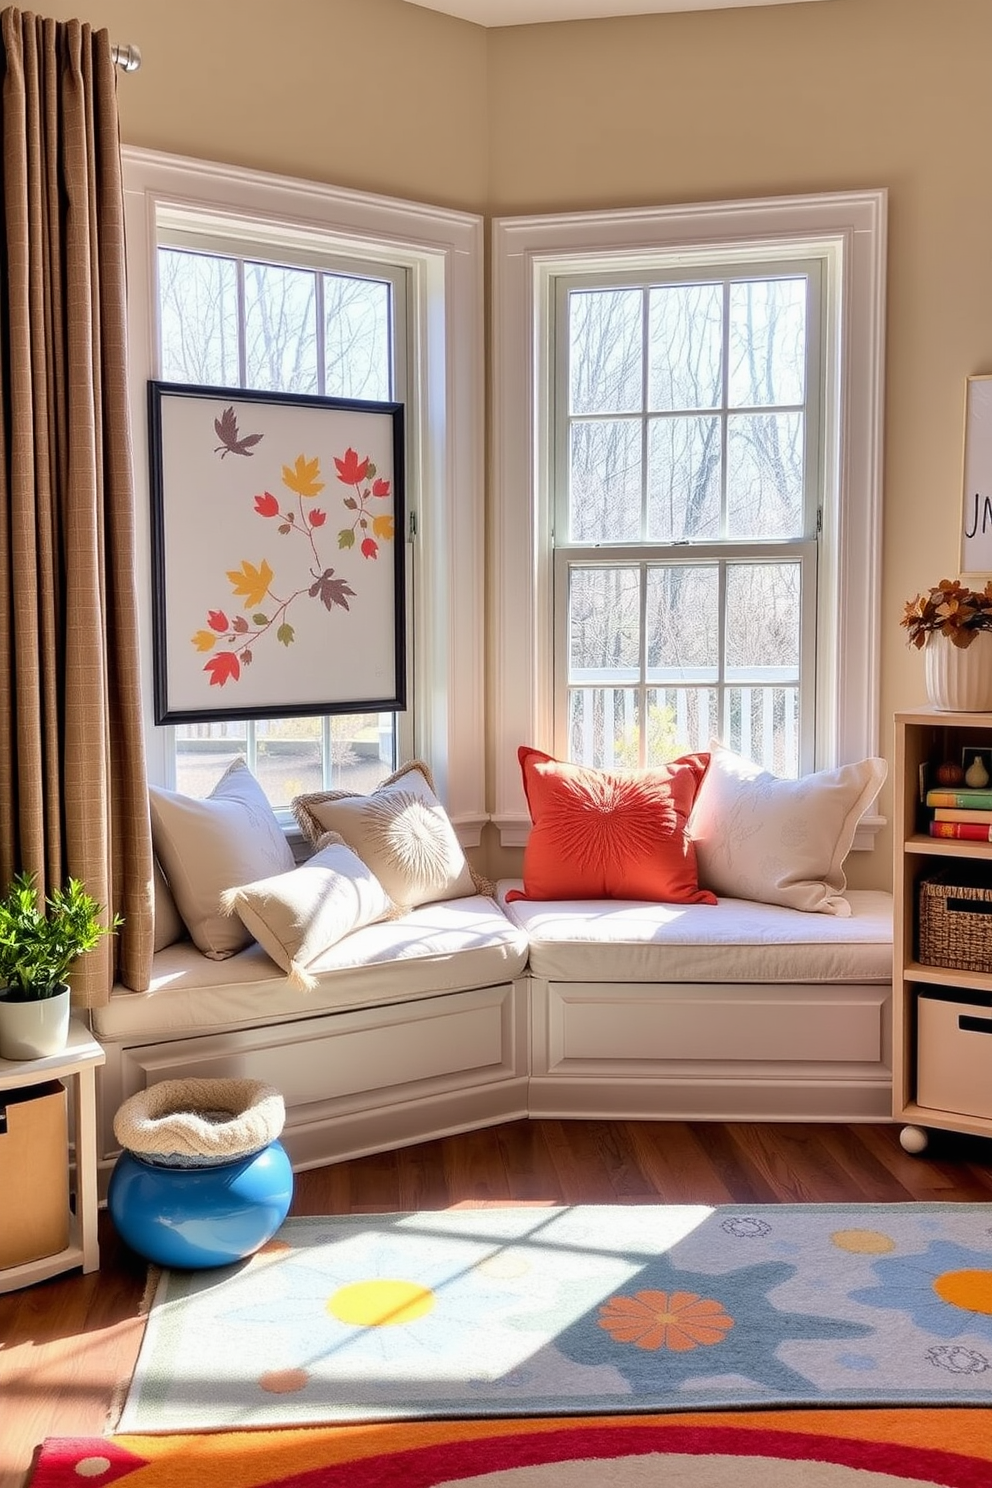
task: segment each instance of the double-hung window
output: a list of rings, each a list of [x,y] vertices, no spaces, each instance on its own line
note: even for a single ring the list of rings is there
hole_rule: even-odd
[[[602,767],[651,765],[690,749],[706,749],[714,736],[778,773],[794,776],[813,759],[817,528],[820,509],[820,363],[817,357],[821,267],[814,261],[659,275],[562,276],[555,282],[552,371],[555,739],[572,760]]]
[[[493,439],[495,820],[504,846],[525,843],[530,826],[516,761],[516,746],[526,743],[595,767],[639,767],[720,742],[778,775],[793,777],[878,753],[878,670],[886,193],[866,191],[764,200],[500,219],[493,228]],[[869,847],[880,817],[863,823],[854,846]]]
[[[137,539],[148,771],[151,782],[205,795],[232,755],[245,757],[277,807],[284,808],[295,794],[322,788],[366,791],[394,765],[412,757],[428,761],[440,794],[465,846],[478,844],[485,817],[483,545],[484,515],[482,222],[478,216],[244,169],[124,147],[131,407],[137,494]],[[404,411],[406,507],[411,521],[405,540],[408,672],[404,712],[171,727],[155,724],[150,635],[154,620],[148,501],[147,381],[402,402]]]
[[[197,224],[193,215],[176,208],[160,215],[157,254],[159,361],[163,381],[367,400],[405,401],[407,394],[407,277],[405,269],[322,252],[253,243],[250,223],[244,223],[234,244]],[[382,713],[197,723],[175,726],[175,778],[180,792],[205,796],[234,756],[244,757],[277,809],[287,807],[295,794],[329,788],[367,791],[397,765],[403,715]],[[412,753],[407,730],[402,754]]]

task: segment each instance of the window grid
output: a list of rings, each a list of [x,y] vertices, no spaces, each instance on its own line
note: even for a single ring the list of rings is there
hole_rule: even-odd
[[[632,549],[607,531],[583,538],[573,533],[572,463],[576,425],[604,418],[603,410],[574,407],[575,369],[571,308],[574,295],[593,289],[634,288],[630,277],[561,275],[555,286],[553,417],[555,684],[556,748],[575,760],[603,767],[645,766],[688,750],[707,748],[713,736],[779,774],[794,775],[811,766],[814,734],[816,578],[820,479],[818,444],[820,377],[815,358],[818,347],[819,264],[773,265],[763,273],[705,275],[707,283],[723,279],[719,403],[698,398],[694,407],[653,408],[651,394],[651,289],[688,282],[673,274],[640,282],[640,409],[609,408],[606,416],[620,425],[640,421],[640,534]],[[802,373],[803,401],[731,403],[731,296],[734,289],[783,277],[805,283],[806,331]],[[799,518],[794,532],[755,543],[730,536],[730,419],[799,415],[805,434]],[[686,416],[719,418],[719,542],[702,544],[689,537],[661,543],[650,538],[651,428]],[[649,571],[687,575],[703,561],[716,568],[716,654],[708,667],[649,666]],[[576,666],[572,633],[575,578],[589,570],[616,571],[625,564],[638,572],[637,665],[633,668]],[[795,650],[788,666],[732,667],[727,663],[728,628],[735,620],[728,607],[728,580],[744,575],[746,564],[757,581],[777,572],[792,578],[797,617]]]
[[[322,714],[313,719],[220,721],[171,727],[178,788],[191,795],[207,795],[235,753],[264,784],[275,806],[286,809],[292,796],[309,790],[333,788],[346,782],[357,790],[373,789],[396,765],[399,755],[395,715],[358,715],[355,719]],[[214,259],[234,265],[238,372],[237,387],[249,387],[246,266],[305,271],[312,276],[315,393],[325,395],[327,385],[325,280],[329,274],[350,279],[386,283],[389,329],[382,398],[394,401],[402,367],[396,348],[406,344],[399,327],[405,311],[404,276],[400,269],[390,273],[378,264],[364,273],[353,264],[298,264],[287,257],[262,257],[230,247],[196,246],[196,236],[161,232],[158,241],[157,263],[161,266],[165,254],[182,253],[201,260]],[[313,750],[297,749],[297,775],[279,768],[275,758],[281,741],[268,740],[270,729],[287,738],[315,723],[319,727]],[[358,746],[341,739],[342,731],[349,728],[375,735]],[[172,365],[166,369],[169,380],[195,382],[198,378]],[[159,364],[164,362],[162,289],[160,277]],[[367,759],[355,751],[375,744]],[[205,761],[199,750],[217,751]]]

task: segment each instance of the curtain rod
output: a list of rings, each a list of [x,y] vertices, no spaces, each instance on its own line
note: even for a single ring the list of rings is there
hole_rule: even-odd
[[[139,70],[141,63],[141,54],[139,48],[133,44],[126,44],[118,45],[114,44],[111,49],[111,53],[114,63],[126,72],[133,72]]]

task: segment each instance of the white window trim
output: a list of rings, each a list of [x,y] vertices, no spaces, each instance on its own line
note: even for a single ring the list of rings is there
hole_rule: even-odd
[[[421,417],[408,420],[408,500],[417,513],[419,581],[414,595],[415,661],[412,683],[415,722],[414,753],[428,763],[463,846],[478,845],[485,820],[484,657],[484,446],[483,223],[479,216],[126,146],[122,149],[129,286],[129,349],[133,451],[137,505],[137,577],[143,602],[141,620],[146,751],[150,781],[169,786],[173,767],[163,731],[153,723],[146,399],[147,380],[156,376],[157,318],[155,282],[156,217],[170,204],[188,206],[218,219],[250,216],[270,223],[274,242],[289,235],[331,237],[369,258],[378,243],[383,257],[408,268],[421,349],[413,370],[412,402]]]
[[[832,398],[837,447],[825,451],[825,499],[838,541],[824,545],[820,575],[821,603],[834,618],[832,655],[820,661],[816,745],[816,768],[827,768],[877,753],[879,720],[879,637],[881,570],[882,444],[887,192],[875,190],[667,207],[498,219],[493,222],[493,527],[495,547],[493,569],[495,821],[503,847],[524,845],[531,827],[515,752],[522,743],[550,750],[553,737],[552,662],[552,592],[546,447],[550,349],[545,307],[552,278],[598,265],[612,270],[666,254],[676,263],[739,257],[741,251],[783,257],[819,253],[833,268],[824,321],[835,327],[834,354],[826,369],[828,400]],[[883,817],[864,817],[854,846],[870,849]]]

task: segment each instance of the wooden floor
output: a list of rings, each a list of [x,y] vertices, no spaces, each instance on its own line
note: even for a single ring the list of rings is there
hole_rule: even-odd
[[[909,1201],[992,1202],[992,1141],[937,1134],[923,1158],[903,1153],[895,1125],[838,1126],[534,1120],[511,1123],[297,1175],[292,1214],[312,1214],[410,1210],[493,1204],[648,1203],[905,1202]],[[139,1310],[146,1279],[146,1265],[121,1244],[105,1211],[100,1216],[101,1269],[85,1277],[76,1272],[0,1297],[0,1488],[23,1488],[35,1448],[47,1435],[100,1434],[107,1428],[116,1394],[127,1383],[143,1330]]]

